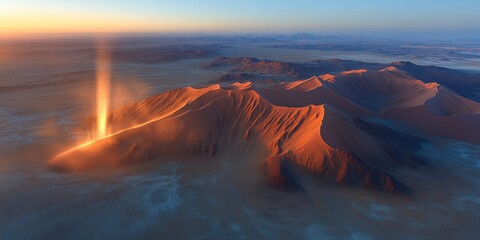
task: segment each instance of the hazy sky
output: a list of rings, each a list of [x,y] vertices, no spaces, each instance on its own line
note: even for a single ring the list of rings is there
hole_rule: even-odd
[[[274,33],[305,32],[333,34],[431,34],[469,36],[480,36],[480,0],[405,0],[401,1],[347,0],[240,0],[233,1],[225,0],[127,0],[0,0],[0,34],[58,32],[62,33],[93,32],[184,32]]]

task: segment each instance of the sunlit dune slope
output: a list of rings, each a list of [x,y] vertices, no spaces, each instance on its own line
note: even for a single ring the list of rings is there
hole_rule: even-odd
[[[258,174],[263,174],[266,182],[273,186],[288,189],[302,189],[302,184],[297,180],[300,174],[307,174],[327,181],[367,187],[386,192],[403,192],[409,189],[394,178],[394,171],[401,167],[412,167],[426,162],[415,154],[421,147],[424,140],[398,131],[384,125],[373,119],[384,119],[402,122],[434,136],[450,137],[473,142],[479,142],[480,136],[454,134],[448,129],[431,129],[423,125],[432,118],[445,118],[452,127],[471,128],[478,133],[478,128],[472,120],[478,118],[478,103],[468,101],[452,92],[442,88],[437,84],[427,84],[407,76],[396,69],[390,68],[380,71],[372,72],[361,70],[340,73],[336,76],[328,75],[266,88],[257,87],[250,82],[238,83],[222,88],[218,85],[198,89],[190,88],[176,89],[147,99],[141,102],[115,110],[110,114],[109,121],[114,134],[108,137],[63,153],[49,160],[49,166],[53,169],[67,171],[79,171],[100,167],[108,168],[145,162],[171,156],[183,156],[186,160],[199,155],[213,157],[229,146],[234,144],[246,147],[250,144],[260,144],[267,154],[255,160],[259,167]]]

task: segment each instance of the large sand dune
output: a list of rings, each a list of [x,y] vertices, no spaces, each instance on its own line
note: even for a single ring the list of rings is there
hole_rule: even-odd
[[[396,169],[426,163],[415,154],[430,136],[452,138],[480,144],[480,130],[478,124],[480,117],[480,104],[470,101],[435,83],[426,84],[405,74],[393,66],[379,71],[355,70],[332,75],[325,75],[295,82],[284,83],[271,87],[260,87],[248,82],[234,84],[223,88],[218,85],[198,89],[190,88],[177,89],[151,97],[141,102],[115,110],[110,115],[109,120],[113,135],[67,151],[49,160],[49,166],[53,169],[67,171],[80,171],[100,167],[109,168],[155,160],[161,161],[165,156],[182,156],[186,161],[200,155],[213,157],[231,145],[237,145],[241,149],[253,144],[263,150],[255,161],[258,166],[258,174],[263,176],[267,183],[278,188],[302,190],[302,184],[297,181],[299,174],[307,174],[328,181],[372,188],[385,192],[408,192],[408,188],[394,178]],[[397,122],[416,130],[422,138],[401,132],[394,127]],[[387,127],[385,121],[391,123]]]

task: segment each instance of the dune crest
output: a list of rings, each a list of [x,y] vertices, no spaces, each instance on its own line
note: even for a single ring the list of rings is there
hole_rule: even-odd
[[[227,87],[226,88],[226,89],[235,90],[244,90],[248,89],[252,87],[252,83],[248,81],[247,82],[239,83],[241,82],[236,82]]]
[[[323,85],[319,79],[317,76],[304,80],[302,80],[286,83],[282,86],[286,89],[291,90],[305,91],[304,92],[312,90],[322,86]]]
[[[356,74],[360,74],[368,72],[366,69],[354,69],[356,70],[351,70],[340,72],[339,76],[340,75],[345,75]]]
[[[327,82],[333,83],[333,82],[335,78],[335,76],[331,74],[323,74],[325,75],[321,75],[319,78],[324,81]]]

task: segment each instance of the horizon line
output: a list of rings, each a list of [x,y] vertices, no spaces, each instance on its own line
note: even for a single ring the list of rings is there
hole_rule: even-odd
[[[234,37],[236,36],[265,37],[288,37],[293,35],[306,34],[316,37],[339,37],[383,39],[415,40],[419,39],[432,40],[453,40],[457,39],[480,40],[480,34],[467,35],[461,34],[455,35],[437,32],[437,34],[428,33],[412,35],[410,34],[417,31],[389,32],[380,31],[357,33],[333,32],[326,31],[322,33],[311,31],[275,31],[270,32],[266,31],[183,31],[120,31],[116,32],[104,31],[91,31],[87,32],[32,32],[0,33],[0,40],[46,39],[63,38],[84,38],[107,37],[188,37],[215,36],[219,37],[226,36]]]

